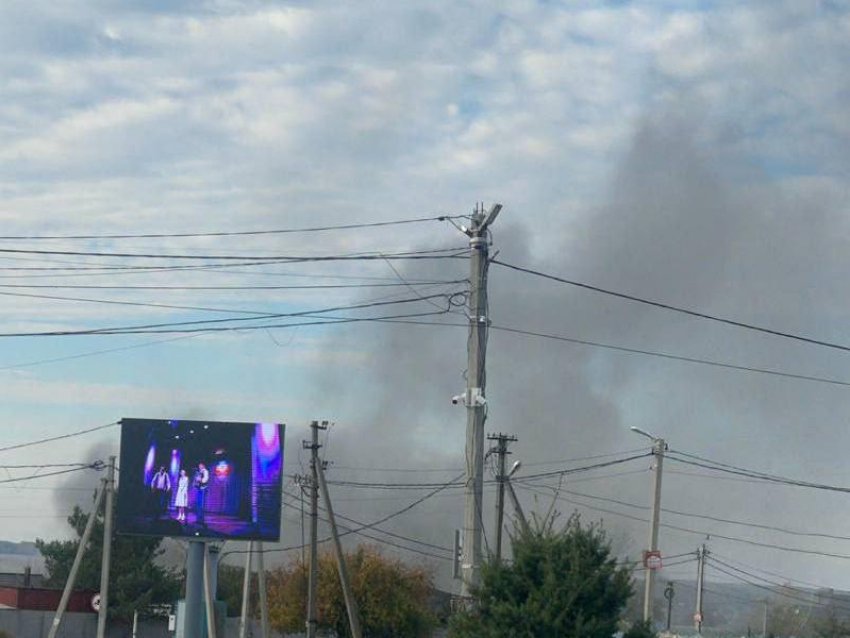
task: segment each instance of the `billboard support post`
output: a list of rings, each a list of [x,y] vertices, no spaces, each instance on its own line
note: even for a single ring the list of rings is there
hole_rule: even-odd
[[[106,503],[105,507],[100,592],[101,602],[98,615],[97,638],[104,638],[106,634],[106,624],[108,612],[109,576],[110,578],[111,554],[113,532],[116,456],[109,456],[107,483],[104,490]]]
[[[191,540],[188,544],[186,571],[186,591],[183,624],[183,635],[189,637],[202,636],[204,573],[204,562],[205,550],[203,541]]]
[[[247,638],[247,628],[249,620],[250,596],[252,557],[253,549],[254,545],[253,541],[249,541],[243,582],[242,601],[238,638]]]
[[[260,604],[261,626],[261,634],[262,638],[270,638],[270,633],[268,613],[268,608],[266,584],[266,578],[264,564],[264,555],[263,544],[260,540],[257,544],[258,549],[257,554],[258,582]]]
[[[88,544],[106,489],[106,481],[104,478],[102,487],[96,498],[92,511],[90,514],[73,563],[61,597],[60,602],[58,607],[48,634],[48,638],[55,638],[59,628],[72,591],[75,583],[77,574],[86,548]]]
[[[216,623],[212,582],[212,562],[209,544],[203,542],[204,558],[203,566],[204,606],[206,620],[207,638],[216,638]]]

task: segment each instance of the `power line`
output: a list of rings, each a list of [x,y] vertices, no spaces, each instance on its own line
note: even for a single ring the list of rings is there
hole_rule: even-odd
[[[65,434],[13,445],[7,446],[0,448],[0,452],[5,452],[57,441],[72,438],[118,426],[121,422],[113,422],[111,423],[73,432]]]
[[[809,606],[828,608],[832,608],[847,612],[850,612],[850,608],[831,604],[820,603],[814,600],[796,596],[788,592],[782,590],[789,589],[796,591],[801,591],[786,585],[780,585],[766,586],[756,582],[751,581],[735,572],[747,574],[747,572],[733,568],[734,571],[729,571],[720,566],[724,564],[716,560],[709,560],[713,568],[729,576],[749,585],[796,602],[803,603]],[[756,576],[751,575],[752,578],[765,582],[765,580]]]
[[[451,553],[453,548],[434,544],[386,530],[378,527],[373,526],[371,529],[376,532],[401,540],[414,543],[436,550]],[[361,527],[368,524],[363,522],[340,514],[335,512],[335,517]],[[307,504],[303,496],[284,492],[285,495],[296,500],[299,504],[298,510],[300,514],[300,504]],[[322,511],[327,512],[326,508],[320,507]]]
[[[9,478],[0,480],[0,484],[4,484],[41,479],[85,470],[87,469],[100,470],[103,466],[102,462],[78,467],[74,467],[41,474],[35,474],[30,476]]]
[[[362,471],[367,472],[375,472],[379,471],[386,472],[413,473],[446,472],[458,472],[463,468],[457,467],[435,468],[417,468],[371,467],[347,466],[339,466],[332,462],[331,467],[340,470]],[[580,457],[576,457],[547,461],[527,462],[523,462],[523,466],[527,467],[586,461],[598,459],[644,451],[646,447],[641,447],[623,451],[598,454]]]
[[[667,523],[660,523],[660,527],[703,537],[709,536],[713,538],[737,542],[753,546],[787,552],[850,560],[850,555],[833,553],[816,550],[804,549],[757,541],[740,537],[721,534],[715,532],[684,527]],[[610,514],[643,523],[649,523],[647,519],[614,510],[603,508],[563,497],[559,494],[555,494],[553,498],[594,511]],[[518,487],[542,496],[551,496],[546,493],[524,485],[517,485]],[[558,488],[550,488],[556,490]]]
[[[488,329],[503,332],[553,340],[632,354],[648,356],[677,361],[748,372],[840,386],[850,387],[850,382],[832,378],[792,373],[757,367],[732,364],[705,359],[683,356],[648,350],[627,347],[547,333],[491,324]],[[468,329],[468,324],[443,322],[403,321],[397,321],[396,323],[415,325],[448,327]]]
[[[233,231],[182,233],[113,234],[93,235],[18,235],[0,236],[0,240],[77,240],[175,238],[253,236],[321,232],[382,227],[459,219],[465,216],[438,216],[376,222],[364,222],[345,224],[310,227],[245,231]]]
[[[675,462],[711,470],[721,472],[757,479],[762,481],[807,488],[846,493],[850,493],[850,488],[846,487],[811,482],[788,478],[776,475],[766,474],[754,471],[718,463],[715,465],[698,461],[683,459],[671,455],[667,457]],[[678,454],[678,453],[672,450],[672,454]]]
[[[340,537],[370,529],[375,527],[404,514],[423,502],[434,496],[445,489],[455,484],[464,474],[461,474],[451,481],[443,484],[428,493],[396,511],[370,523],[359,526],[353,529],[349,529],[339,535]],[[303,548],[303,545],[299,545],[281,548],[267,549],[260,550],[264,553],[289,551]],[[234,554],[244,554],[249,550],[233,550],[223,554],[222,559],[225,555]],[[325,542],[332,539],[329,537],[320,542]]]
[[[154,259],[177,260],[222,261],[288,263],[391,260],[451,259],[468,253],[466,246],[456,248],[430,249],[417,251],[391,252],[375,252],[335,255],[266,255],[254,256],[250,255],[208,254],[127,253],[121,252],[53,250],[0,248],[0,254],[66,255],[105,258]],[[60,270],[72,270],[75,268],[63,268]]]
[[[850,382],[831,378],[785,372],[766,368],[725,363],[702,358],[691,357],[641,349],[620,346],[599,342],[503,326],[491,325],[489,329],[505,332],[518,334],[589,346],[632,354],[642,355],[708,366],[742,371],[828,384],[841,386],[850,387]]]
[[[385,283],[331,284],[281,285],[137,285],[71,285],[49,284],[0,284],[0,288],[7,289],[85,289],[110,290],[152,290],[161,291],[165,290],[178,291],[242,291],[265,290],[327,290],[396,287],[406,287],[409,283],[393,282]],[[422,286],[459,284],[468,281],[462,279],[438,281],[434,280],[414,281],[413,284]],[[291,275],[295,277],[303,277],[307,275]],[[332,275],[326,278],[337,278]]]
[[[806,581],[760,568],[748,564],[737,559],[733,559],[713,551],[712,554],[715,558],[719,556],[726,560],[756,571],[764,573],[791,582],[796,582],[806,586],[812,587],[816,589],[835,589],[837,588],[823,586],[823,585]]]
[[[0,337],[31,337],[93,335],[154,333],[203,332],[265,328],[286,326],[271,326],[267,325],[214,328],[209,325],[226,323],[301,317],[348,310],[359,310],[394,305],[421,302],[424,298],[414,297],[404,299],[385,301],[376,301],[288,313],[271,313],[246,317],[230,317],[218,319],[208,319],[185,321],[86,329],[36,332],[0,333]],[[441,293],[426,296],[431,299],[443,298],[448,301],[454,296],[450,293]],[[186,331],[174,328],[194,326]],[[435,313],[419,313],[425,315]]]
[[[717,522],[773,531],[795,536],[822,538],[837,540],[850,541],[850,536],[844,536],[818,532],[810,532],[800,531],[748,521],[712,516],[662,507],[661,512],[681,516],[695,518]],[[560,487],[554,488],[548,485],[536,485],[539,487],[552,488],[564,493],[588,499],[601,501],[641,510],[649,510],[647,506],[640,505],[626,501],[598,496],[575,491]]]
[[[412,483],[364,482],[345,480],[327,481],[331,485],[355,488],[386,489],[429,489],[435,487],[445,488],[450,487],[464,487],[466,482],[455,479],[452,483]],[[651,456],[651,452],[596,464],[530,475],[513,479],[513,483],[522,483],[527,481],[541,478],[561,476],[604,468]],[[497,480],[489,480],[484,483],[497,483]],[[465,470],[458,478],[465,476]]]
[[[600,293],[643,304],[737,327],[816,345],[844,351],[850,351],[850,347],[832,342],[816,339],[793,333],[785,332],[714,315],[692,310],[623,293],[564,278],[493,259],[491,262],[517,271]]]

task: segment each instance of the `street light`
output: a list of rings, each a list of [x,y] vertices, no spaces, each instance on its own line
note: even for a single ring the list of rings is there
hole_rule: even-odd
[[[507,475],[508,478],[512,477],[520,468],[522,464],[521,460],[516,460],[518,461],[515,461],[511,468],[511,469]]]
[[[646,437],[654,441],[659,440],[659,437],[656,437],[648,432],[636,426],[631,426],[630,429],[633,432]]]
[[[659,521],[661,502],[662,467],[666,444],[663,438],[657,437],[636,426],[631,426],[630,430],[653,441],[652,453],[655,458],[653,478],[651,508],[651,521],[650,525],[648,549],[645,553],[644,565],[645,569],[645,591],[643,617],[645,621],[652,622],[653,608],[653,593],[655,577],[655,569],[649,567],[649,561],[646,560],[651,553],[656,558],[660,556],[658,552],[658,543]]]

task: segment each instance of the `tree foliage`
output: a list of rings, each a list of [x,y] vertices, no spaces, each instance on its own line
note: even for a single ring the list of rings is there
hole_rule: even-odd
[[[535,524],[527,531],[517,531],[513,536],[513,562],[491,561],[483,565],[479,585],[472,590],[476,603],[474,608],[456,614],[451,620],[450,633],[451,638],[540,638],[572,636],[584,638],[610,638],[617,631],[619,619],[632,592],[630,573],[625,567],[618,567],[603,530],[597,525],[582,526],[578,515],[573,515],[562,529],[555,529],[553,517]],[[634,638],[641,635],[635,628]]]
[[[432,590],[432,577],[428,570],[385,557],[376,548],[361,545],[353,552],[345,555],[354,596],[358,605],[363,634],[372,638],[415,638],[428,636],[434,620],[429,610],[429,601]],[[272,571],[267,581],[270,624],[281,633],[303,631],[306,614],[308,570],[304,562],[299,561]],[[350,636],[347,614],[334,556],[328,552],[319,556],[317,592],[318,624],[320,631],[330,631],[342,638]]]
[[[228,617],[241,616],[242,597],[244,580],[244,568],[229,565],[221,564],[218,571],[217,592],[218,599],[226,603]],[[256,573],[251,574],[249,617],[256,617],[259,609],[259,593],[258,578]]]
[[[180,593],[180,581],[176,574],[157,564],[154,560],[164,552],[160,547],[162,538],[155,538],[115,535],[112,543],[109,606],[109,617],[129,622],[135,609],[143,609],[152,604],[172,603]],[[89,516],[76,505],[74,510],[67,520],[77,535],[77,539],[66,541],[37,539],[36,546],[44,557],[47,575],[46,584],[63,588],[68,576]],[[84,554],[75,585],[75,589],[98,591],[100,587],[101,559],[103,540],[103,516],[101,512],[95,522],[89,544]]]

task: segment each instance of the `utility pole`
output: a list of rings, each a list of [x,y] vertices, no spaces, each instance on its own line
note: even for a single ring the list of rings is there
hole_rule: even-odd
[[[766,597],[763,602],[764,606],[763,617],[763,625],[762,636],[765,637],[767,636],[768,620],[768,613],[769,601]]]
[[[515,511],[515,514],[520,523],[522,529],[525,533],[529,531],[529,526],[518,498],[514,490],[509,474],[506,478],[505,483],[507,490]]]
[[[60,627],[62,619],[68,604],[85,551],[92,533],[97,516],[107,488],[107,479],[102,479],[103,484],[101,490],[96,496],[94,505],[90,514],[80,542],[54,618],[48,633],[48,638],[55,638]]]
[[[708,552],[704,543],[697,551],[698,563],[696,606],[694,617],[694,622],[695,628],[698,634],[702,634],[703,614],[703,592],[704,582],[705,562]]]
[[[645,585],[643,620],[652,624],[653,618],[653,600],[656,566],[649,562],[660,559],[658,548],[659,520],[661,508],[662,471],[664,454],[667,447],[664,439],[653,435],[638,427],[632,426],[630,430],[651,440],[653,444],[651,453],[654,458],[654,462],[651,468],[653,474],[652,487],[651,514],[648,548],[644,553]]]
[[[468,303],[469,328],[468,358],[466,375],[467,385],[464,401],[467,411],[467,421],[465,455],[467,466],[466,470],[465,505],[462,547],[463,551],[461,596],[469,598],[472,587],[478,582],[480,566],[482,561],[482,538],[483,532],[482,515],[484,452],[484,424],[486,416],[485,388],[486,384],[486,349],[489,324],[487,292],[487,276],[489,261],[488,228],[495,220],[502,208],[501,204],[494,204],[486,215],[482,206],[476,206],[469,228],[460,227],[470,239],[470,291]]]
[[[319,461],[318,457],[319,443],[319,429],[326,429],[326,423],[321,427],[318,421],[312,421],[310,426],[312,434],[310,443],[305,441],[302,444],[305,449],[311,450],[310,469],[311,473],[310,482],[310,544],[306,633],[307,638],[317,638],[317,598],[318,570],[318,477],[317,470]]]
[[[330,497],[324,473],[323,463],[317,463],[316,468],[325,508],[330,526],[337,558],[337,563],[339,576],[347,611],[352,638],[363,638],[360,624],[358,608],[352,592],[343,550],[340,540]]]
[[[487,439],[491,441],[496,441],[496,446],[489,451],[495,453],[498,459],[497,476],[498,490],[497,494],[496,517],[496,536],[495,557],[497,562],[501,561],[502,551],[505,487],[507,480],[507,475],[506,460],[509,453],[507,448],[509,443],[518,440],[515,436],[500,433],[496,435],[488,435]]]
[[[105,491],[105,507],[100,591],[100,607],[98,617],[97,638],[105,638],[108,609],[108,601],[111,558],[115,485],[115,456],[109,456],[107,483]]]

